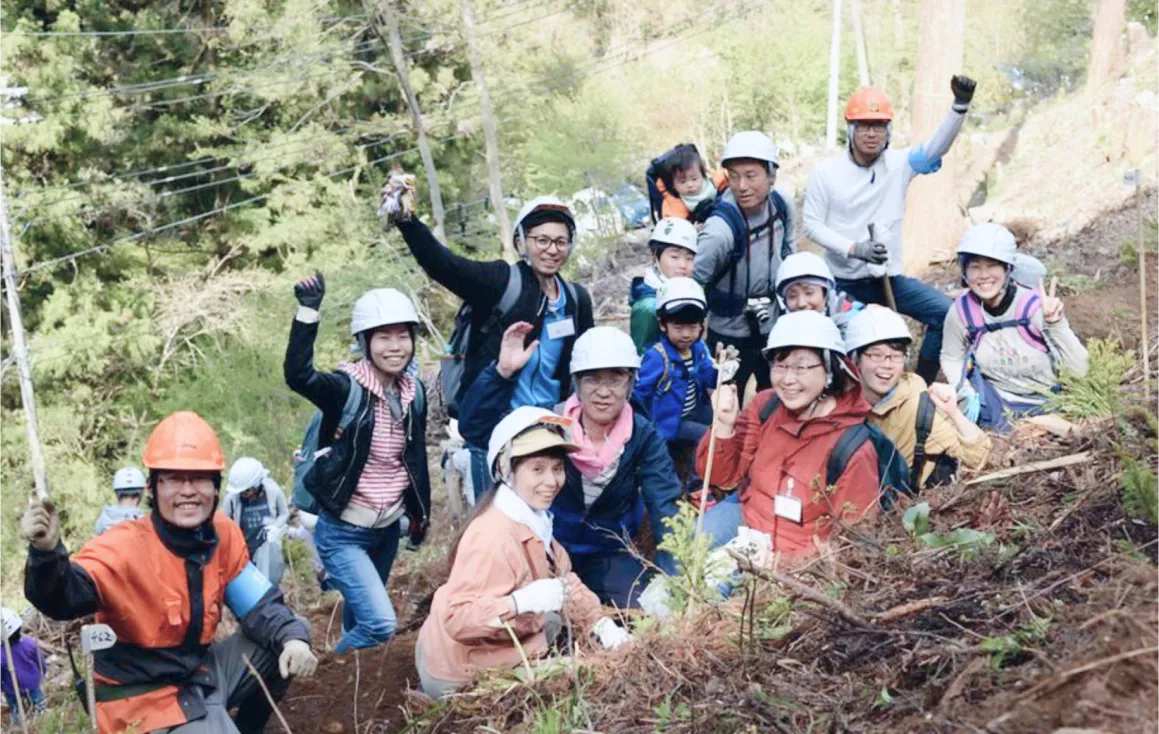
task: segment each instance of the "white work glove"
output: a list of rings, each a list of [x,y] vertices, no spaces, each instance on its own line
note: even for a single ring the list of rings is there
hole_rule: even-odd
[[[613,649],[631,641],[631,636],[627,630],[617,625],[613,619],[605,616],[600,618],[591,630],[597,637],[602,647],[606,649]]]
[[[728,382],[732,380],[739,370],[740,366],[739,351],[735,346],[730,345],[723,348],[722,360],[720,368],[722,382]],[[722,346],[718,342],[718,349]]]
[[[52,552],[56,547],[59,541],[59,517],[53,502],[47,498],[42,499],[32,496],[26,509],[21,518],[21,533],[28,540],[31,547],[39,551]]]
[[[290,639],[284,644],[279,659],[279,669],[282,677],[287,678],[294,676],[308,677],[313,675],[317,666],[317,659],[306,642],[298,639]]]
[[[772,550],[773,545],[771,535],[745,526],[740,526],[736,537],[729,541],[724,547],[747,558],[756,566],[764,566],[767,562]]]
[[[276,545],[280,545],[286,532],[286,526],[282,525],[273,525],[266,528],[266,541]]]
[[[668,604],[670,598],[666,576],[658,573],[639,596],[638,601],[641,609],[646,613],[660,620],[666,620],[670,615]]]
[[[511,593],[517,615],[532,613],[544,613],[561,611],[567,599],[567,585],[565,580],[560,578],[550,578],[535,581]]]
[[[388,227],[399,222],[410,220],[414,212],[416,199],[416,180],[413,175],[401,174],[393,174],[381,191],[381,202],[377,213],[384,226]]]

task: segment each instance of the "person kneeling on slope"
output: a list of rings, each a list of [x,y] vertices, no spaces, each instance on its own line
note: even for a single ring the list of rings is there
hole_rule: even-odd
[[[128,520],[134,520],[144,516],[145,512],[140,505],[146,482],[143,473],[136,466],[126,466],[117,470],[113,478],[113,487],[117,500],[117,505],[105,505],[94,526],[94,535],[99,535],[118,523]]]
[[[831,318],[844,336],[848,320],[865,306],[859,302],[854,301],[838,289],[834,278],[824,259],[815,253],[802,251],[789,255],[778,270],[775,287],[781,312],[788,313],[804,310],[816,311]]]
[[[661,338],[656,319],[656,293],[669,278],[690,276],[697,251],[697,231],[688,221],[666,217],[654,227],[648,243],[654,260],[643,276],[633,278],[629,295],[630,317],[630,332],[639,354],[643,354],[647,348]]]
[[[101,733],[162,731],[181,734],[262,733],[271,710],[258,682],[243,660],[250,660],[275,701],[284,696],[293,675],[312,675],[318,663],[310,648],[310,627],[287,607],[280,592],[250,563],[241,529],[217,510],[224,459],[214,430],[196,413],[181,411],[162,419],[148,438],[143,456],[153,513],[148,517],[121,523],[87,543],[71,557],[60,539],[59,513],[50,500],[33,498],[22,518],[21,531],[30,543],[25,572],[24,596],[38,609],[55,620],[75,619],[96,613],[96,622],[110,625],[118,637],[113,647],[95,652],[96,714]],[[224,605],[240,620],[240,629],[228,638],[214,642]]]
[[[567,456],[565,486],[552,504],[555,536],[568,551],[577,575],[604,603],[622,607],[634,606],[652,574],[628,546],[643,524],[646,509],[657,544],[669,532],[662,519],[676,514],[681,485],[665,443],[639,403],[629,402],[640,361],[628,334],[611,327],[594,327],[577,340],[570,367],[577,390],[558,411],[571,421],[570,440],[580,448]],[[484,370],[460,407],[460,432],[469,443],[488,440],[514,389],[520,371],[538,345],[523,346],[531,325],[523,323],[511,326],[505,334],[498,362]],[[673,561],[668,553],[657,553],[656,564],[665,573],[672,573]]]
[[[963,284],[968,289],[955,300],[945,319],[945,338],[941,353],[941,366],[950,384],[954,385],[967,416],[986,429],[1009,430],[1007,411],[1016,416],[1043,413],[1051,393],[1060,391],[1059,376],[1062,370],[1081,377],[1088,369],[1088,353],[1065,319],[1063,300],[1056,297],[1054,281],[1048,293],[1040,280],[1037,291],[1015,281],[1012,276],[1017,260],[1015,236],[1006,228],[991,222],[973,226],[963,237],[957,249]]]
[[[555,647],[571,652],[571,638],[594,634],[606,649],[628,642],[629,634],[609,617],[601,616],[599,600],[573,571],[568,553],[553,534],[553,515],[548,511],[567,481],[565,456],[580,449],[566,440],[563,427],[569,422],[548,410],[527,406],[511,411],[492,431],[488,452],[495,484],[482,498],[450,554],[451,576],[437,591],[415,647],[415,660],[423,692],[435,699],[468,684],[481,669],[498,667],[515,668],[524,660],[542,657]],[[511,637],[519,639],[519,650]]]
[[[905,370],[907,351],[913,339],[902,316],[885,307],[870,304],[850,320],[845,336],[845,346],[860,374],[863,396],[871,406],[869,421],[881,429],[902,454],[911,471],[910,485],[914,490],[949,483],[956,473],[959,463],[973,470],[981,469],[985,464],[990,448],[990,438],[960,411],[952,387],[942,384],[927,387],[921,376]]]

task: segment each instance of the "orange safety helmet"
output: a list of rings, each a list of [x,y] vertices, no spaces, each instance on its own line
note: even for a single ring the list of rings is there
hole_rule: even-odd
[[[851,122],[866,121],[891,122],[894,115],[894,110],[887,96],[878,88],[871,86],[867,86],[856,91],[849,99],[846,107],[845,116],[846,121]]]
[[[202,417],[191,411],[178,411],[168,416],[158,423],[148,438],[143,455],[143,463],[149,470],[162,470],[220,472],[224,471],[225,462],[216,433]]]

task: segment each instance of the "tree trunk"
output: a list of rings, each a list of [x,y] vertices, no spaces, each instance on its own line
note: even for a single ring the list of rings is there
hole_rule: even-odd
[[[409,81],[408,69],[396,15],[391,0],[376,0],[374,8],[367,7],[368,12],[373,11],[375,32],[387,45],[401,87],[411,114],[413,126],[416,130],[420,155],[425,169],[435,227],[434,233],[437,239],[445,242],[445,233],[444,226],[445,214],[436,170],[428,139],[424,120],[417,98]]]
[[[862,87],[870,85],[870,78],[865,36],[863,30],[861,12],[861,0],[852,0],[850,9],[859,76],[859,85]]]
[[[467,42],[472,76],[478,87],[479,91],[488,170],[489,196],[498,221],[502,246],[503,257],[510,262],[516,262],[517,256],[514,247],[511,226],[508,220],[505,200],[502,188],[498,143],[493,111],[480,56],[475,40],[473,14],[470,0],[462,0],[461,9],[465,38]]]
[[[1121,38],[1125,23],[1125,0],[1099,0],[1094,11],[1094,19],[1090,58],[1088,67],[1086,89],[1088,93],[1095,93],[1106,84],[1113,83],[1118,77],[1122,69],[1122,61]]]
[[[829,72],[827,119],[826,142],[826,149],[833,150],[836,146],[839,77],[840,65],[840,47],[842,0],[832,0],[832,27]]]
[[[965,0],[921,0],[918,19],[919,37],[909,140],[911,145],[918,145],[932,133],[948,113],[953,100],[949,85],[952,76],[961,71],[964,53]],[[916,274],[925,269],[934,253],[954,249],[967,224],[955,195],[958,163],[954,149],[944,156],[940,172],[917,177],[910,185],[903,228],[904,266],[907,273]]]

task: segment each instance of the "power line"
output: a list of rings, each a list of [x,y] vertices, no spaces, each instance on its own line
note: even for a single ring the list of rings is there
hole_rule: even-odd
[[[226,33],[233,29],[229,25],[188,28],[174,28],[88,31],[3,31],[6,35],[34,37],[112,37],[135,36],[170,35],[214,33]],[[337,16],[319,19],[321,23],[334,22],[343,22],[351,19],[366,18],[365,13],[347,16]]]

